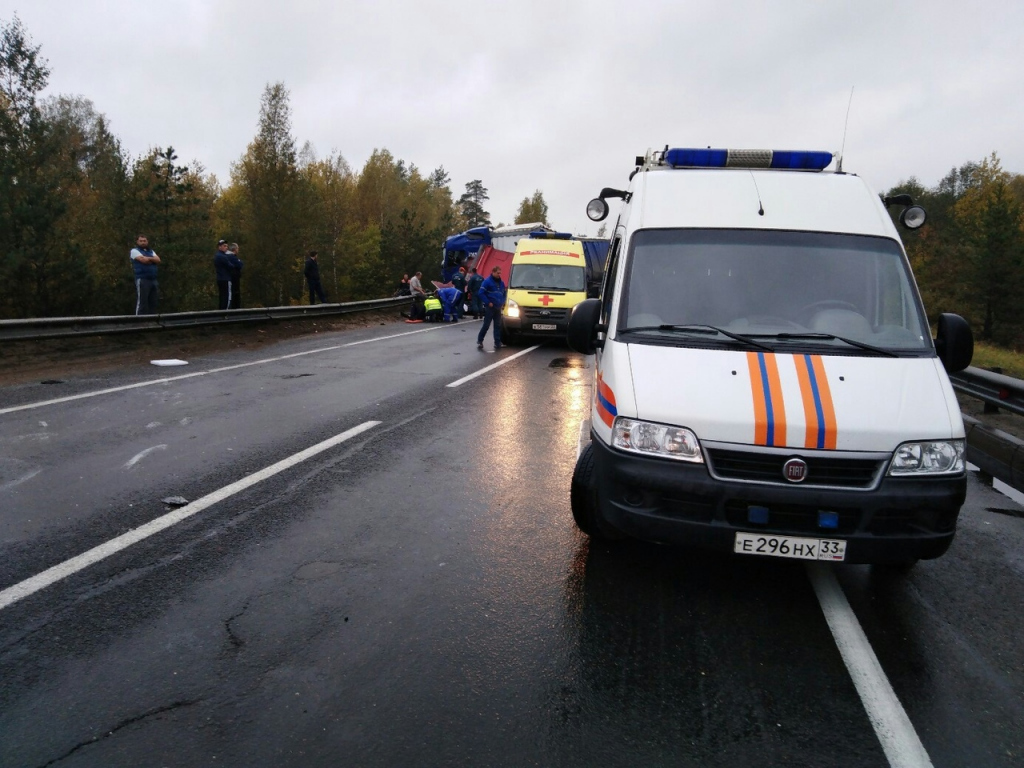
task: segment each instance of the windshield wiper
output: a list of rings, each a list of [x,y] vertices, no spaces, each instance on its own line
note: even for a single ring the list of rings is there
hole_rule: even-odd
[[[748,336],[733,333],[712,325],[700,324],[687,324],[683,325],[664,324],[660,325],[629,327],[621,330],[622,333],[638,331],[649,331],[653,330],[703,334],[720,334],[750,346],[772,352],[776,350],[772,347],[761,343]]]
[[[899,357],[898,353],[848,338],[826,333],[779,333],[777,334],[756,334],[761,336],[783,340],[793,340],[816,339],[835,340],[843,342],[847,344],[882,356]]]

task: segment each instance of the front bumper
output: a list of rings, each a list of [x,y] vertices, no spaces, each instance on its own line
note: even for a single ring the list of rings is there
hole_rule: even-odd
[[[785,485],[740,483],[712,478],[704,464],[695,465],[619,452],[594,439],[594,475],[600,515],[611,525],[631,537],[652,541],[690,545],[732,552],[736,531],[846,540],[846,563],[881,563],[936,558],[945,553],[954,538],[958,514],[966,496],[966,475],[941,478],[884,478],[874,491],[805,488]],[[748,522],[749,506],[768,507],[769,521],[764,525]],[[818,527],[819,511],[836,512],[839,519],[838,529]]]

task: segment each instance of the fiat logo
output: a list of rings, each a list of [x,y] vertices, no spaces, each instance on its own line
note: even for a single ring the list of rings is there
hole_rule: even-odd
[[[803,481],[806,477],[808,468],[806,462],[799,458],[792,458],[785,462],[782,469],[783,475],[786,480],[793,483],[798,483]]]

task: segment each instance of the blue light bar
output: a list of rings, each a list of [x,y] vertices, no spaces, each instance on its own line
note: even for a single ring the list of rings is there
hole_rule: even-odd
[[[826,168],[833,159],[832,153],[819,151],[761,150],[731,150],[727,149],[671,148],[664,155],[664,164],[677,168],[749,168],[821,171]]]
[[[543,230],[536,230],[529,233],[529,238],[534,239],[557,239],[568,240],[573,238],[572,234],[570,233],[548,232]]]

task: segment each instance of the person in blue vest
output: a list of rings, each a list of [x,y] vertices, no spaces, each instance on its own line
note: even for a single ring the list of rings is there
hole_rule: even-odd
[[[502,346],[500,340],[502,319],[501,312],[506,300],[507,291],[505,283],[501,279],[501,267],[495,266],[492,270],[490,276],[483,281],[478,291],[479,300],[483,308],[484,320],[477,338],[477,349],[483,350],[483,342],[489,326],[493,323],[494,349],[498,350]]]
[[[235,285],[234,277],[236,273],[240,274],[242,263],[235,254],[229,251],[229,245],[226,240],[219,240],[214,260],[219,297],[218,309],[223,310],[236,308],[233,293]]]
[[[147,236],[140,234],[137,238],[136,247],[131,250],[130,259],[133,266],[137,296],[135,315],[157,314],[158,294],[157,267],[162,261],[149,245]]]
[[[459,319],[458,306],[461,301],[462,293],[455,287],[443,287],[438,289],[437,296],[442,302],[444,313],[444,322],[455,322]]]

